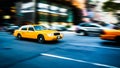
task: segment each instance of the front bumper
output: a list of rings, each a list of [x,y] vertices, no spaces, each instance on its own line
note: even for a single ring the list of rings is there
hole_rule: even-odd
[[[100,38],[104,40],[115,40],[115,37],[117,36],[111,35],[101,35]]]
[[[63,35],[58,35],[54,36],[47,36],[45,39],[45,41],[53,41],[58,40],[63,38]]]

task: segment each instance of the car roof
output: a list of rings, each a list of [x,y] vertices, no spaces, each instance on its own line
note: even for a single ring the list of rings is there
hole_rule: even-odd
[[[95,23],[79,23],[82,24],[97,24]]]
[[[30,27],[37,26],[41,26],[43,25],[38,25],[34,24],[36,25],[24,25],[21,27]]]
[[[87,24],[93,25],[102,26],[96,23],[81,23],[78,25]]]

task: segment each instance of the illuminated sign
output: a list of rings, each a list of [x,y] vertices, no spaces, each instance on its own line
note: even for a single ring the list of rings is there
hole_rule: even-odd
[[[3,19],[10,19],[12,17],[9,15],[5,15],[4,14]]]
[[[54,6],[50,6],[50,10],[58,10],[59,8],[60,7]]]
[[[59,11],[65,13],[63,12],[67,12],[67,9],[63,8],[59,8]]]
[[[34,6],[34,2],[29,2],[21,5],[21,9],[23,9],[30,8]]]
[[[47,4],[42,3],[38,3],[38,8],[43,8],[48,9],[49,7],[49,5]]]
[[[66,11],[67,13],[67,9],[55,6],[43,3],[36,3],[38,4],[38,8],[37,11],[50,13],[55,14],[63,15],[67,15]],[[30,2],[26,3],[23,3],[21,6],[21,13],[25,13],[34,12],[34,7],[35,9],[34,4],[34,2]]]

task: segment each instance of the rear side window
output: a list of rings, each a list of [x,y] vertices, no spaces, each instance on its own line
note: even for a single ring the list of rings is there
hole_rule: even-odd
[[[46,30],[47,28],[43,26],[34,26],[35,30],[38,30],[36,31],[41,30]]]
[[[28,30],[30,31],[34,31],[33,27],[29,27]]]
[[[89,25],[89,27],[97,27],[99,26],[93,25]]]
[[[79,26],[86,27],[86,25],[84,24],[82,24]]]
[[[82,23],[80,24],[79,25],[79,26],[86,27],[86,23]]]
[[[99,27],[97,25],[93,25],[88,23],[84,24],[80,24],[80,26],[85,27]]]
[[[24,27],[20,30],[28,30],[26,29],[28,28]]]

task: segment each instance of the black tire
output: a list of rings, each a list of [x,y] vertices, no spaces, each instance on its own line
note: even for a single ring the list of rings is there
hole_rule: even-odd
[[[16,38],[19,40],[23,39],[22,38],[22,37],[19,33]]]
[[[45,41],[44,36],[42,35],[38,35],[37,39],[39,43],[44,43]]]
[[[120,36],[117,36],[115,39],[116,42],[119,43],[120,43]]]
[[[84,31],[80,31],[82,30],[78,31],[78,35],[85,36],[89,35]]]

